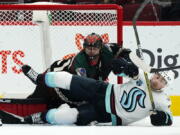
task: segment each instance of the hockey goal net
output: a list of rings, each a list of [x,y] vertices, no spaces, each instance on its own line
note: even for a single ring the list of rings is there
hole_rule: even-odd
[[[105,43],[111,42],[118,43],[122,43],[122,8],[117,5],[48,5],[41,5],[30,4],[26,5],[0,5],[0,53],[1,59],[0,70],[0,74],[4,74],[0,79],[3,85],[0,86],[0,90],[11,91],[16,90],[21,91],[35,89],[30,85],[29,80],[25,80],[18,65],[21,65],[27,63],[33,66],[37,71],[41,72],[47,68],[52,62],[70,54],[76,53],[82,49],[82,41],[84,37],[93,32],[101,35]],[[10,87],[6,85],[10,83]],[[7,84],[6,80],[9,80]]]

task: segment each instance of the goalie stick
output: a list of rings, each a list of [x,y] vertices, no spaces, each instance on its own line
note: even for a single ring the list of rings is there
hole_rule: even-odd
[[[144,61],[144,58],[141,45],[140,42],[138,33],[136,25],[136,22],[140,14],[143,10],[145,7],[151,0],[144,0],[144,2],[142,3],[140,7],[136,12],[133,18],[133,27],[135,35],[135,37],[137,42],[137,46],[139,51],[141,60]],[[150,84],[150,80],[149,80],[147,72],[144,72],[144,76],[146,81],[146,85],[147,85],[149,95],[151,104],[152,106],[152,112],[155,112],[155,106],[153,97],[151,88]]]

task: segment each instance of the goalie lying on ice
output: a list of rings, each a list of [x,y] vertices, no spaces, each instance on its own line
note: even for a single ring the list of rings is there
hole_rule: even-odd
[[[134,73],[132,77],[127,83],[121,84],[112,84],[103,82],[88,78],[82,77],[65,72],[49,72],[45,74],[39,74],[36,80],[35,79],[36,83],[43,83],[49,87],[56,88],[61,88],[68,92],[67,97],[70,95],[70,97],[76,99],[87,102],[87,104],[80,105],[78,108],[72,108],[67,105],[63,105],[58,108],[51,109],[47,111],[44,115],[43,120],[51,124],[57,124],[64,125],[78,123],[78,121],[85,121],[91,117],[91,120],[95,120],[99,122],[108,122],[112,121],[112,125],[127,125],[131,123],[142,119],[150,115],[151,122],[154,126],[163,126],[172,124],[172,116],[169,108],[171,103],[167,95],[163,89],[168,85],[174,80],[174,73],[171,71],[166,71],[153,74],[150,79],[150,85],[152,89],[152,94],[153,94],[156,112],[152,114],[149,114],[152,108],[147,87],[144,76],[139,69],[139,72],[132,72]],[[119,59],[113,62],[117,63],[111,65],[116,65],[117,71],[119,66],[121,71],[128,75],[127,69],[122,67],[126,65],[126,61],[122,62],[122,59]],[[87,110],[89,113],[89,115],[82,115],[81,107],[83,111]],[[5,122],[5,117],[1,119]],[[2,112],[5,114],[2,116],[5,116],[6,112]],[[134,69],[137,68],[134,64]],[[31,67],[27,69],[32,70]],[[26,120],[23,121],[26,123]]]

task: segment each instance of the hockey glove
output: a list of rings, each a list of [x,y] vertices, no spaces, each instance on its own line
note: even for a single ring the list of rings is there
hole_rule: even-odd
[[[124,73],[128,76],[133,78],[133,77],[138,75],[139,73],[137,66],[130,62],[126,62],[128,61],[123,58],[118,58],[120,59],[114,59],[112,62],[112,70],[114,73],[115,74],[119,74]]]
[[[131,51],[132,50],[125,48],[124,47],[119,55],[119,57],[124,58],[128,61],[131,62],[130,57],[129,59],[129,55]]]
[[[151,123],[152,125],[157,126],[168,126],[172,125],[172,121],[171,117],[168,113],[161,111],[156,111],[155,113],[150,115]]]
[[[124,71],[125,74],[132,78],[137,76],[139,73],[138,67],[132,63],[130,62],[129,61]]]
[[[124,73],[124,70],[127,65],[127,61],[121,58],[117,59],[113,59],[112,62],[111,67],[112,65],[112,70],[114,73],[115,74],[119,74]]]

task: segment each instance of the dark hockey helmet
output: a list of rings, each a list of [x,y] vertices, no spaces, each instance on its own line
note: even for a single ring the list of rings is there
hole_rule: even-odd
[[[84,40],[83,47],[85,48],[89,46],[93,47],[102,48],[103,44],[103,40],[102,40],[101,36],[95,33],[92,33],[88,35]]]
[[[95,56],[91,56],[86,53],[90,61],[91,62],[97,58],[98,58],[99,55],[100,55],[101,49],[103,45],[103,42],[101,36],[95,33],[92,33],[88,35],[84,40],[83,46],[84,48],[91,47],[95,47],[100,49],[100,50],[99,54],[94,55]]]

